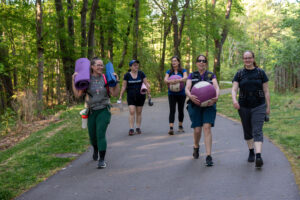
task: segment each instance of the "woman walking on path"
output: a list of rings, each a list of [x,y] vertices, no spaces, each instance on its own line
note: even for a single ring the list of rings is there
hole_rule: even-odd
[[[244,138],[247,142],[249,150],[248,162],[254,162],[256,159],[255,166],[258,167],[262,167],[263,161],[261,155],[263,139],[263,131],[262,131],[264,122],[268,117],[270,113],[270,98],[268,84],[268,78],[263,70],[259,68],[256,64],[254,54],[252,51],[247,51],[243,53],[244,68],[238,71],[235,75],[233,80],[232,95],[232,99],[234,108],[237,109],[240,116],[243,128],[244,134]],[[238,102],[236,99],[238,88],[240,88],[239,97]],[[256,155],[255,157],[254,149],[255,148]]]
[[[93,158],[95,161],[98,160],[98,151],[100,158],[98,164],[98,168],[105,168],[106,166],[105,157],[107,145],[106,136],[106,131],[111,118],[110,107],[110,95],[117,97],[120,90],[119,83],[114,87],[108,87],[106,83],[107,83],[106,78],[103,72],[104,68],[104,65],[102,60],[96,57],[91,60],[91,71],[89,88],[85,91],[81,90],[77,90],[75,87],[74,80],[77,73],[75,72],[72,77],[72,86],[75,97],[79,98],[81,96],[85,93],[89,95],[86,101],[89,110],[88,119],[88,129],[90,140],[94,150],[93,153]],[[116,73],[115,75],[118,81],[118,77]]]
[[[189,74],[188,78],[185,91],[187,96],[189,97],[188,105],[187,109],[191,120],[192,121],[191,128],[194,128],[194,148],[193,155],[194,159],[199,159],[199,144],[201,137],[202,127],[204,134],[204,140],[207,157],[206,158],[206,166],[213,166],[213,162],[211,154],[212,142],[212,136],[211,127],[214,127],[214,124],[216,116],[216,103],[218,99],[219,93],[219,88],[217,80],[215,75],[211,72],[207,71],[207,59],[204,55],[200,55],[197,57],[196,64],[199,70]],[[210,100],[207,107],[200,107],[201,103],[197,98],[197,97],[191,94],[191,90],[194,85],[201,81],[206,81],[213,85],[216,91],[216,97]]]
[[[184,132],[183,126],[184,112],[184,105],[186,97],[185,92],[185,88],[184,88],[179,91],[171,91],[170,86],[168,89],[168,96],[170,112],[169,115],[169,124],[170,128],[168,134],[170,135],[174,135],[173,127],[174,125],[176,109],[176,104],[178,104],[178,118],[179,124],[178,131],[180,132]],[[164,80],[165,83],[170,84],[185,83],[187,79],[187,73],[186,69],[181,68],[181,65],[180,60],[177,56],[173,56],[171,59],[171,69],[167,70],[166,73]],[[182,77],[183,78],[179,79],[168,80],[171,75],[178,75]]]
[[[141,134],[142,109],[146,98],[146,94],[141,94],[141,89],[143,82],[147,88],[148,97],[150,98],[151,97],[149,84],[147,80],[146,76],[143,72],[139,70],[139,61],[137,60],[132,60],[129,62],[130,70],[124,76],[122,87],[119,98],[119,100],[122,100],[122,97],[126,89],[127,93],[127,100],[129,108],[129,121],[130,129],[128,134],[131,136],[135,134]],[[136,120],[136,130],[134,133],[134,126]]]

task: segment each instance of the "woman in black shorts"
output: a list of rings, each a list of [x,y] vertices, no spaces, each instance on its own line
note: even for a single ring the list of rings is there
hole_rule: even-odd
[[[126,89],[127,93],[127,100],[129,108],[129,123],[130,127],[129,134],[131,136],[135,134],[141,134],[142,109],[146,98],[146,94],[141,94],[141,92],[140,91],[143,83],[146,85],[147,89],[148,96],[151,97],[150,94],[150,88],[146,76],[142,71],[138,70],[139,68],[139,61],[137,60],[132,60],[129,62],[130,70],[124,76],[122,87],[120,94],[119,100],[122,100],[122,97]],[[134,132],[134,124],[136,120],[136,132]]]

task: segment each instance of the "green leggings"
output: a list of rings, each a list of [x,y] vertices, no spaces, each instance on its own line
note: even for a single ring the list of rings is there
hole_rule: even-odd
[[[91,144],[94,146],[97,145],[99,151],[105,151],[107,147],[106,135],[106,131],[111,119],[111,114],[108,108],[104,108],[99,110],[94,110],[89,114],[88,119],[88,130]]]

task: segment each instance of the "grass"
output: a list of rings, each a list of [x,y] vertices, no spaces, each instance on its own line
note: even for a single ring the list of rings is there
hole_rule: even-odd
[[[81,129],[81,124],[78,112],[82,109],[82,105],[71,108],[61,115],[61,121],[57,123],[52,124],[46,128],[32,134],[25,140],[11,148],[0,152],[0,199],[11,199],[19,195],[38,183],[43,181],[68,163],[77,157],[69,157],[65,158],[57,157],[56,154],[72,153],[79,154],[84,152],[89,144],[87,131]]]
[[[293,171],[295,175],[295,179],[300,189],[300,136],[299,132],[300,124],[300,93],[294,94],[291,93],[282,95],[273,93],[271,93],[271,108],[270,121],[264,124],[264,134],[276,144],[285,154],[291,164]],[[218,102],[218,112],[236,120],[240,120],[239,116],[236,110],[233,108],[230,94],[221,95]]]

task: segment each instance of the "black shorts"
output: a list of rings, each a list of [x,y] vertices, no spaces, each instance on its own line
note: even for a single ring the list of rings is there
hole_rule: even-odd
[[[141,106],[143,106],[145,102],[146,96],[147,95],[137,94],[127,94],[127,99],[128,105]]]

